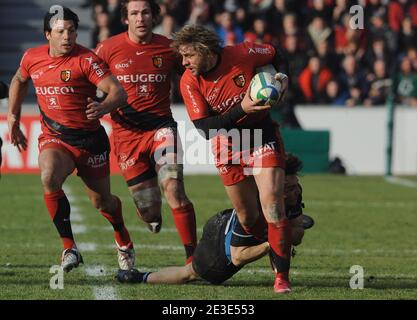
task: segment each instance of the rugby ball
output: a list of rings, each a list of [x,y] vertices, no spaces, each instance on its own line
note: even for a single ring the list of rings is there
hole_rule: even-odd
[[[250,97],[253,101],[262,100],[257,104],[262,105],[274,105],[279,101],[281,89],[281,82],[277,81],[271,73],[267,72],[258,72],[252,79],[250,83],[249,90]]]

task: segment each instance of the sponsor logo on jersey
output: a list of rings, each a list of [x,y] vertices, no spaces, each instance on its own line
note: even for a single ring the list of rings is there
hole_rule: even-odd
[[[121,69],[125,69],[129,67],[133,62],[131,59],[126,59],[124,60],[119,63],[115,64],[115,66],[114,67],[119,70]]]
[[[264,55],[271,54],[271,49],[269,48],[260,47],[252,48],[250,46],[248,53],[251,54],[262,54]]]
[[[43,70],[39,70],[30,75],[32,79],[32,80],[36,80],[40,78],[43,74],[44,73]]]
[[[189,98],[190,98],[192,105],[194,114],[195,113],[199,113],[200,111],[199,107],[198,106],[195,98],[193,94],[192,93],[190,85],[186,85],[187,93],[189,94]]]
[[[237,95],[226,100],[220,104],[212,107],[213,110],[220,113],[226,110],[227,110],[238,103],[240,103],[243,99],[245,95],[245,92],[240,93],[242,94]]]
[[[126,159],[127,157],[124,159],[120,157],[119,158],[119,168],[123,171],[124,171],[131,167],[135,165],[137,161],[135,157],[128,159]]]
[[[154,56],[152,57],[153,65],[157,68],[161,68],[162,66],[162,56]]]
[[[63,95],[73,93],[75,93],[75,91],[73,87],[69,86],[64,86],[66,87],[35,87],[35,91],[37,95]]]
[[[257,158],[261,158],[268,155],[274,154],[277,147],[276,144],[278,142],[274,141],[272,141],[265,143],[265,144],[254,151],[252,155]]]
[[[246,83],[245,75],[244,74],[240,74],[234,77],[233,78],[234,83],[238,86],[238,87],[243,88]]]
[[[46,96],[46,101],[48,109],[61,109],[59,102],[59,100],[57,96]]]
[[[103,166],[107,164],[108,160],[108,151],[105,151],[105,152],[101,154],[97,154],[93,156],[90,156],[87,161],[87,165],[91,167],[92,168],[98,168]]]
[[[136,83],[140,82],[145,83],[159,83],[164,82],[168,79],[166,74],[133,74],[135,75],[129,74],[131,75],[117,75],[117,79],[121,82],[128,83]]]
[[[70,81],[71,77],[71,70],[62,70],[61,73],[61,80],[65,82],[66,82]]]
[[[92,68],[95,72],[98,77],[102,77],[104,74],[104,72],[100,67],[97,62],[93,62],[93,57],[91,56],[86,58],[85,58],[89,63]]]

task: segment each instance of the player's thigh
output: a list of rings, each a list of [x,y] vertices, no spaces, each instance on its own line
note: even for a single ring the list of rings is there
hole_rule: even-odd
[[[226,193],[231,201],[234,209],[236,210],[240,223],[246,226],[252,226],[256,221],[258,217],[259,212],[258,201],[258,194],[257,187],[255,181],[251,178],[247,178],[235,184],[231,185],[225,186]]]
[[[60,187],[65,180],[74,170],[76,166],[74,161],[70,154],[64,150],[60,148],[54,148],[50,147],[45,149],[41,150],[38,158],[39,166],[41,173],[41,178],[42,182],[46,188]]]

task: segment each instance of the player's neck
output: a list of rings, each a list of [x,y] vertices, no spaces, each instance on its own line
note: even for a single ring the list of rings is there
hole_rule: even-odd
[[[136,35],[132,32],[131,33],[129,29],[128,31],[128,36],[131,41],[137,44],[147,44],[151,42],[153,35],[153,33],[151,32],[147,34],[143,37],[140,37]]]

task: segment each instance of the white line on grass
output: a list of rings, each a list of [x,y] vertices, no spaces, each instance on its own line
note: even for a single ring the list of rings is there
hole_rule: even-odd
[[[119,300],[115,288],[111,286],[93,286],[92,289],[95,300]],[[76,204],[80,200],[71,192],[71,188],[65,185],[64,189],[68,199],[70,201],[72,209],[72,213],[75,215],[74,221],[82,222],[83,219],[80,208]],[[85,273],[89,276],[98,277],[105,276],[106,272],[104,266],[98,265],[94,266],[88,266],[84,268]],[[98,248],[96,243],[79,243],[78,247],[82,253],[82,251],[94,251]],[[87,227],[83,224],[72,224],[72,230],[74,234],[84,233],[87,232]]]
[[[387,181],[387,182],[400,185],[405,187],[416,188],[417,188],[417,182],[402,178],[400,178],[392,176],[389,176],[384,179]]]

